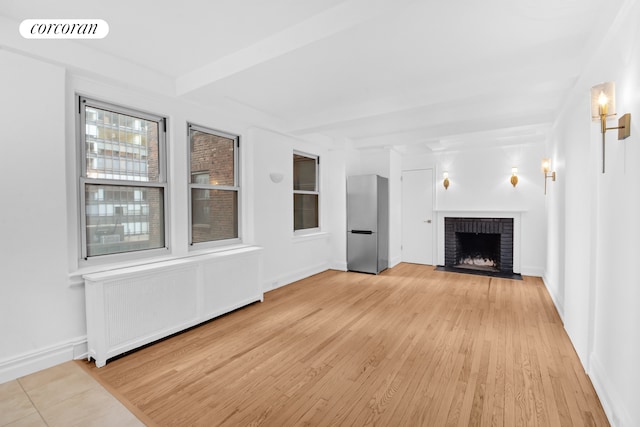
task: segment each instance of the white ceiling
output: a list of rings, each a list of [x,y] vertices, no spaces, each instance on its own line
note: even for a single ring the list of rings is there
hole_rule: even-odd
[[[518,144],[544,141],[554,118],[580,74],[598,38],[603,36],[622,1],[576,0],[447,0],[243,0],[123,1],[91,2],[84,0],[46,1],[2,0],[0,14],[16,22],[33,18],[98,18],[109,22],[110,32],[106,39],[81,41],[87,46],[161,74],[175,81],[176,95],[205,104],[221,97],[243,108],[250,107],[281,119],[287,131],[298,135],[321,134],[352,142],[355,147],[399,146],[405,149],[454,149],[482,144]]]

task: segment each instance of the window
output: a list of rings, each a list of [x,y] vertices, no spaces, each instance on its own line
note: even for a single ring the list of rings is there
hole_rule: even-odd
[[[80,198],[82,229],[82,257],[86,259],[97,256],[161,248],[165,248],[165,205],[167,186],[165,162],[165,122],[163,118],[145,113],[78,96],[79,108],[79,138],[81,157]]]
[[[239,137],[190,124],[188,126],[190,145],[190,185],[191,215],[190,238],[191,244],[210,242],[226,243],[239,237],[238,225],[239,221],[239,211],[238,207],[239,193],[238,162]]]
[[[294,209],[294,231],[313,229],[319,227],[319,196],[318,173],[319,157],[300,153],[293,153],[293,187]]]

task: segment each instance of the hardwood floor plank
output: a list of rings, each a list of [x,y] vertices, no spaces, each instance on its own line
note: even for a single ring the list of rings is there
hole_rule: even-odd
[[[505,377],[504,400],[504,415],[503,413],[504,426],[516,426],[516,406],[517,380],[516,373],[517,371],[515,346],[514,341],[517,336],[515,332],[517,325],[515,319],[516,314],[514,309],[509,309],[505,313],[506,319],[504,324],[505,328],[505,349],[504,353],[505,359]],[[505,288],[505,296],[515,308],[516,302],[515,287]]]
[[[605,414],[571,344],[541,279],[528,277],[521,281],[434,271],[433,267],[408,264],[401,264],[376,276],[349,272],[328,271],[265,294],[265,302],[249,306],[108,363],[100,370],[85,363],[87,370],[128,405],[159,426],[236,426],[343,425],[420,426],[530,426],[608,425]]]

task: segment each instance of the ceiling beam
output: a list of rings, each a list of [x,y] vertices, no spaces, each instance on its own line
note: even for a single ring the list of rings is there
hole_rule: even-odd
[[[544,141],[547,131],[551,126],[553,115],[551,111],[523,115],[518,113],[513,114],[503,113],[499,115],[487,115],[463,121],[452,121],[444,122],[433,125],[365,138],[353,139],[352,144],[354,148],[362,148],[395,145],[416,145],[420,144],[428,146],[432,149],[443,148],[465,144],[471,142],[475,144],[487,141],[493,141],[497,143],[513,143],[513,140],[525,141],[529,142],[533,139],[537,141]]]
[[[307,133],[322,132],[353,127],[372,120],[377,121],[391,119],[416,112],[438,111],[451,105],[457,107],[479,102],[486,103],[495,102],[501,98],[512,99],[516,93],[524,99],[534,100],[543,95],[568,91],[573,86],[580,71],[579,64],[574,58],[566,57],[554,60],[552,68],[543,61],[539,66],[540,56],[531,54],[532,59],[507,66],[513,58],[505,58],[486,60],[501,64],[492,72],[487,72],[484,64],[471,64],[463,70],[451,70],[441,73],[451,77],[447,83],[437,78],[438,84],[427,78],[410,82],[402,82],[410,89],[398,90],[389,96],[370,99],[365,102],[344,104],[332,109],[325,109],[315,114],[309,115],[297,120],[290,120],[289,133],[302,135]],[[485,72],[469,73],[467,69],[485,70]]]
[[[354,27],[365,21],[394,12],[417,0],[349,0],[329,9],[245,48],[217,60],[176,78],[176,94],[181,96],[265,62],[301,48],[310,44]]]

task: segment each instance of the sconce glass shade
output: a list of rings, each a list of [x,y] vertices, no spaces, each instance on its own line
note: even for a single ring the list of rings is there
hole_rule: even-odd
[[[602,111],[608,116],[612,116],[616,114],[615,103],[615,82],[607,82],[596,85],[591,88],[591,109],[592,121],[596,121],[600,120],[600,115]]]
[[[517,177],[518,168],[516,167],[512,167],[512,175],[510,179],[510,181],[512,185],[514,188],[517,186],[518,182],[518,175]]]
[[[548,158],[546,158],[542,160],[541,168],[543,173],[547,174],[551,169],[551,160]]]
[[[547,192],[547,179],[551,178],[551,180],[555,182],[556,180],[556,173],[555,171],[551,172],[551,159],[545,157],[542,161],[541,168],[544,175],[544,193],[546,196]]]
[[[283,178],[283,174],[279,172],[271,172],[270,174],[270,178],[273,183],[279,183],[281,182]]]
[[[449,176],[448,172],[444,172],[443,175],[443,185],[445,189],[446,191],[450,185]]]

